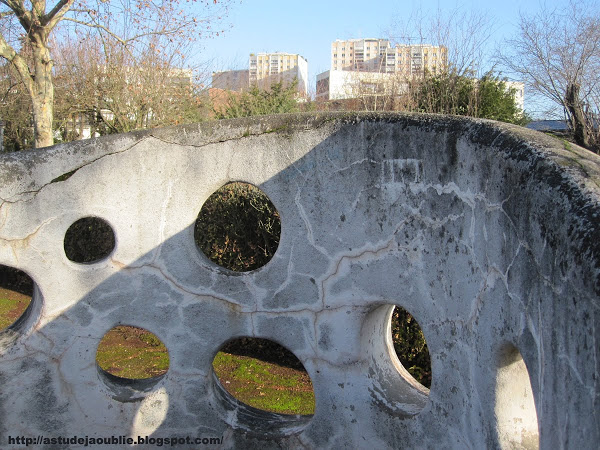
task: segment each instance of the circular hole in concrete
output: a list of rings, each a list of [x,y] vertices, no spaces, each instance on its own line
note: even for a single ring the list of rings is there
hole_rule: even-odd
[[[34,288],[34,282],[26,273],[18,269],[3,265],[0,265],[0,333],[18,330],[30,314]]]
[[[248,183],[233,182],[225,185],[212,194],[203,205],[196,221],[194,231],[194,238],[197,245],[210,260],[222,267],[237,272],[246,272],[260,268],[270,261],[278,247],[281,228],[279,213],[268,197],[257,187]]]
[[[495,391],[495,414],[497,422],[498,437],[502,448],[525,448],[529,449],[539,448],[539,432],[536,408],[528,370],[519,350],[511,344],[506,344],[499,352]]]
[[[86,217],[78,220],[69,227],[65,235],[64,242],[64,250],[68,259],[77,263],[91,263],[99,261],[110,255],[115,246],[115,235],[110,225],[102,219],[95,217]]]
[[[396,356],[402,365],[414,379],[426,387],[430,389],[432,375],[431,360],[429,351],[425,337],[421,328],[414,317],[404,309],[402,307],[396,306],[393,311],[390,321],[390,332],[393,345]]]
[[[229,395],[244,405],[267,412],[285,415],[293,415],[310,416],[314,414],[315,408],[315,398],[312,383],[309,375],[300,361],[294,354],[284,347],[271,340],[245,337],[233,340],[225,344],[213,359],[213,368],[221,386]]]
[[[146,329],[127,325],[119,325],[108,331],[101,340],[97,348],[96,361],[99,368],[105,373],[114,377],[131,380],[154,379],[160,378],[167,372],[169,365],[169,356],[166,347],[158,337]]]
[[[366,355],[369,363],[368,376],[369,390],[374,403],[381,409],[388,411],[395,416],[408,418],[419,414],[428,403],[429,389],[415,379],[407,369],[414,365],[414,358],[401,354],[405,351],[401,345],[399,359],[394,346],[394,338],[398,341],[405,336],[412,336],[414,326],[411,319],[409,330],[398,331],[399,327],[406,326],[402,319],[404,314],[397,314],[393,321],[395,305],[379,305],[370,310],[364,319],[361,329],[361,347]],[[408,349],[421,346],[416,343],[403,343]],[[393,336],[392,329],[394,329],[396,336]],[[427,364],[423,368],[427,372]],[[404,359],[404,365],[400,359]]]

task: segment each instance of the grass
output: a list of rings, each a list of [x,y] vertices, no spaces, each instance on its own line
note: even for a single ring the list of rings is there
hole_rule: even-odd
[[[213,367],[222,384],[229,393],[242,402],[259,409],[284,414],[313,414],[315,401],[310,378],[306,372],[259,360],[251,357],[219,352],[213,362]],[[166,347],[155,335],[144,329],[128,326],[118,326],[108,331],[99,344],[96,357],[98,365],[105,371],[122,378],[141,379],[159,376],[167,372],[169,365],[168,353]]]
[[[306,372],[272,363],[262,361],[255,358],[219,352],[213,362],[213,367],[226,390],[237,399],[251,406],[268,411],[285,414],[313,414],[315,402],[311,381]],[[154,334],[144,329],[130,326],[117,326],[109,331],[99,343],[96,358],[98,365],[108,373],[124,378],[141,379],[159,376],[167,372],[169,365],[169,357],[166,347]],[[0,288],[0,330],[4,329],[20,317],[29,304],[31,297],[6,289]]]
[[[130,326],[117,326],[104,335],[98,346],[96,360],[99,366],[108,373],[122,378],[137,379],[151,378],[165,374],[169,366],[169,359],[166,347],[155,335],[144,329]]]
[[[14,291],[3,288],[0,288],[0,330],[2,330],[14,323],[24,312],[31,301],[31,297]]]
[[[251,357],[219,352],[213,362],[213,367],[222,384],[226,390],[239,400],[251,406],[268,411],[286,414],[314,414],[315,400],[311,382],[307,373],[303,371],[262,361]]]
[[[245,345],[238,349],[226,349],[232,353],[219,352],[213,362],[213,368],[225,389],[238,400],[248,405],[267,411],[285,414],[314,414],[315,400],[311,380],[306,372],[298,367],[274,363],[284,360],[281,354],[268,348],[259,349],[254,355],[262,355],[271,362],[265,361],[249,356],[238,355]],[[96,360],[100,368],[111,374],[122,378],[135,379],[142,379],[160,376],[166,373],[169,367],[168,351],[162,342],[152,333],[144,329],[130,326],[117,326],[109,331],[101,340],[97,348]],[[0,287],[0,331],[8,326],[20,317],[29,304],[31,297]]]

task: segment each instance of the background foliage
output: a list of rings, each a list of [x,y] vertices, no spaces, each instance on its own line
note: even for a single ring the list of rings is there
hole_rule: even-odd
[[[223,119],[271,114],[296,112],[300,110],[299,104],[296,100],[296,94],[297,80],[286,86],[281,82],[272,84],[270,90],[263,90],[254,86],[247,91],[240,94],[230,92],[224,107],[213,107],[216,119]]]
[[[430,388],[432,375],[431,368],[431,361],[428,347],[422,331],[416,320],[403,308],[396,307],[392,315],[391,327],[392,337],[394,348],[399,359],[403,365],[411,374],[416,379],[426,387]]]
[[[507,86],[505,81],[490,72],[478,79],[449,72],[434,76],[429,76],[416,82],[416,88],[412,86],[416,96],[416,109],[421,112],[461,115],[496,120],[515,124],[524,125],[530,121],[529,117],[520,110],[515,102],[514,96],[516,90]]]

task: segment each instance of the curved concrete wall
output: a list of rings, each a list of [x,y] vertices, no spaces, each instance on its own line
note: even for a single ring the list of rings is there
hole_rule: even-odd
[[[593,448],[600,440],[599,333],[600,327],[600,157],[526,129],[486,121],[432,116],[374,115],[285,115],[149,131],[68,144],[41,151],[3,155],[0,161],[0,263],[26,271],[36,283],[35,297],[26,318],[0,336],[0,445],[8,446],[7,436],[79,436],[222,437],[222,448],[495,448]],[[209,262],[193,243],[193,226],[201,206],[210,194],[229,181],[247,181],[260,187],[275,204],[282,218],[281,242],[273,259],[263,269],[236,275]],[[308,370],[315,388],[316,410],[314,417],[293,417],[259,412],[235,401],[220,386],[211,368],[212,359],[223,343],[240,335],[273,339],[295,353]],[[117,324],[137,325],[152,331],[166,344],[171,359],[168,373],[156,383],[124,385],[100,373],[94,359],[101,336]],[[389,319],[393,305],[400,305],[414,315],[424,330],[432,357],[433,382],[430,392],[408,377],[390,350]],[[76,264],[64,257],[64,233],[74,221],[87,215],[107,220],[116,234],[116,248],[108,258],[93,264]]]

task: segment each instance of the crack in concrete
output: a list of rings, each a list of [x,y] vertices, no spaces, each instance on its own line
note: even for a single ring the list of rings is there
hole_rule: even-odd
[[[322,302],[322,306],[325,310],[330,308],[326,305],[326,288],[325,286],[329,281],[337,276],[339,272],[341,264],[345,261],[350,261],[350,262],[362,260],[365,255],[369,255],[373,256],[367,260],[377,259],[382,255],[392,251],[398,247],[396,241],[395,233],[399,230],[397,230],[391,238],[382,246],[374,248],[364,248],[356,252],[344,254],[337,257],[337,261],[330,273],[323,278],[320,283],[320,295]]]
[[[182,147],[199,148],[203,148],[212,145],[228,142],[234,142],[243,140],[250,137],[259,137],[265,135],[269,135],[274,133],[279,134],[290,126],[288,123],[275,128],[267,128],[258,132],[252,131],[248,128],[243,131],[241,135],[233,136],[225,138],[218,138],[201,144],[183,143],[166,139],[158,136],[150,132],[147,137],[152,137],[163,143]],[[327,122],[325,121],[315,127],[308,124],[302,127],[296,127],[295,131],[305,132],[317,130],[326,126],[327,126]],[[184,127],[184,133],[187,138],[187,133]]]
[[[55,219],[55,217],[51,217],[40,224],[31,232],[25,236],[22,237],[8,238],[0,236],[0,241],[7,243],[11,246],[12,251],[16,261],[18,261],[18,256],[14,244],[20,244],[29,245],[31,240],[38,234],[40,230]]]
[[[341,363],[337,363],[317,356],[310,356],[304,359],[308,360],[306,361],[310,361],[313,363],[318,362],[325,365],[329,367],[340,368],[340,369],[356,365],[361,366],[365,364],[365,359],[359,358],[361,359],[355,359],[346,361]],[[319,366],[319,363],[314,365]]]
[[[300,202],[300,195],[301,191],[298,189],[294,200],[297,207],[298,208],[298,212],[304,223],[307,230],[308,240],[311,245],[317,250],[321,253],[328,258],[330,258],[329,254],[325,248],[316,244],[313,231],[312,226],[304,208]]]
[[[287,308],[279,310],[273,309],[260,309],[257,302],[254,309],[249,309],[244,305],[223,297],[218,296],[213,292],[199,292],[190,290],[165,273],[160,266],[151,263],[147,263],[136,266],[129,266],[119,263],[123,270],[140,270],[146,268],[154,269],[162,275],[166,281],[173,285],[177,290],[190,295],[197,299],[204,298],[209,298],[225,304],[232,309],[240,311],[237,312],[244,314],[252,314],[271,315],[279,316],[283,312],[291,314],[308,312],[312,314],[317,314],[322,310],[309,307],[294,309]],[[330,308],[327,310],[335,310],[339,308]]]
[[[35,198],[39,193],[47,187],[58,182],[63,182],[61,181],[56,181],[60,176],[42,185],[37,189],[29,191],[23,191],[15,195],[19,196],[31,194],[31,198],[13,200],[5,199],[0,197],[0,208],[6,203],[11,204],[24,202],[28,202]],[[142,138],[124,149],[117,151],[107,153],[83,164],[68,172],[72,176],[78,171],[97,162],[98,161],[108,157],[127,152],[131,150],[149,138]]]

